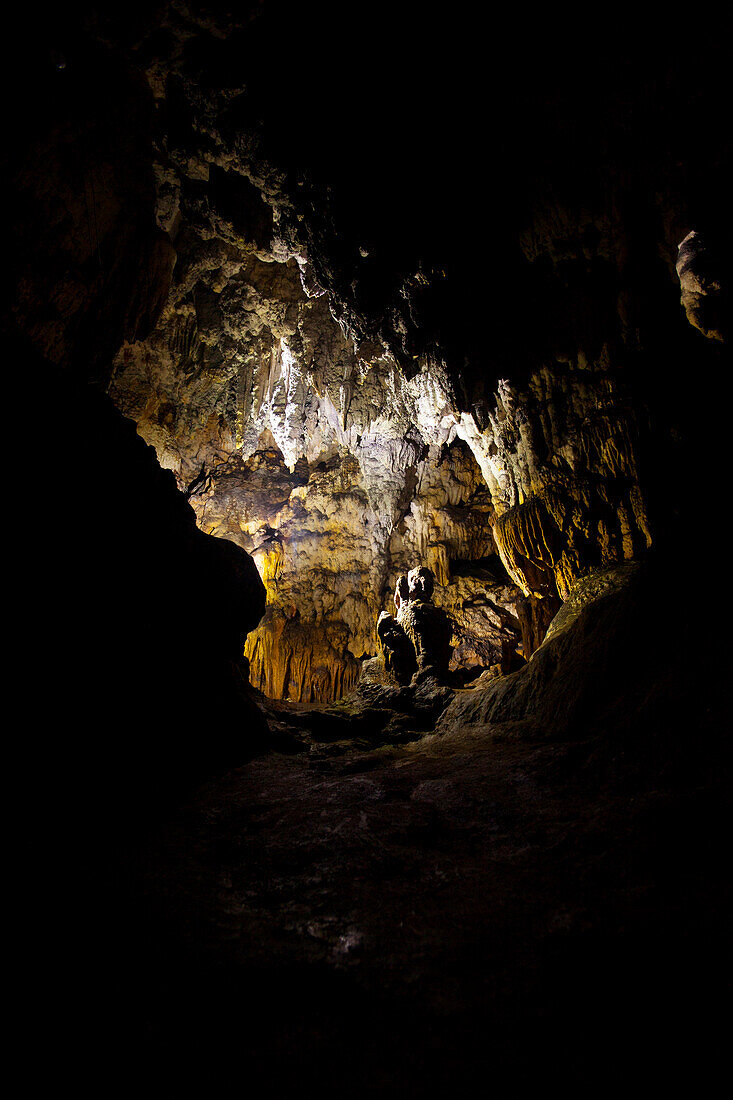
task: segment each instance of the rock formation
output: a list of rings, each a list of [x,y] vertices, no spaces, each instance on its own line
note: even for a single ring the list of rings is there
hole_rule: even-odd
[[[110,394],[184,490],[203,531],[231,540],[253,555],[268,593],[266,614],[245,645],[254,684],[273,698],[316,702],[340,698],[358,681],[361,663],[378,651],[375,625],[401,572],[418,559],[441,581],[436,602],[455,620],[452,670],[481,670],[531,656],[559,604],[584,575],[642,557],[680,500],[670,488],[684,472],[684,410],[670,384],[700,352],[677,302],[679,284],[688,317],[718,345],[725,333],[726,302],[723,175],[693,157],[684,180],[670,169],[657,189],[658,163],[673,164],[676,127],[655,99],[657,150],[629,150],[623,144],[634,96],[648,103],[646,71],[629,59],[629,100],[607,102],[611,85],[595,78],[587,108],[606,120],[602,133],[585,126],[571,88],[544,78],[539,55],[527,102],[542,102],[552,86],[547,119],[524,108],[494,135],[509,152],[479,215],[460,205],[461,232],[428,231],[426,217],[471,167],[471,143],[457,143],[457,176],[413,175],[418,146],[379,135],[411,193],[410,211],[396,217],[389,185],[373,182],[364,204],[351,163],[311,118],[292,124],[291,99],[273,83],[258,44],[277,31],[281,58],[300,61],[299,19],[277,28],[267,10],[234,16],[193,4],[162,4],[154,19],[142,16],[121,39],[113,16],[83,17],[68,64],[39,62],[31,142],[24,139],[12,173],[18,202],[11,235],[18,260],[12,310],[37,349],[58,364],[106,383]],[[359,132],[359,92],[349,85],[343,119]],[[663,417],[648,413],[661,384],[669,395]],[[485,208],[502,209],[502,229],[488,228]],[[570,149],[586,166],[580,177],[570,170]],[[503,322],[486,327],[484,304]],[[695,117],[702,149],[708,124]]]
[[[730,284],[730,257],[723,255],[724,245],[722,240],[710,242],[694,229],[680,242],[676,267],[681,289],[681,301],[689,322],[707,337],[723,342],[729,337],[732,308]]]
[[[418,673],[421,678],[430,675],[442,680],[447,674],[451,653],[452,624],[446,613],[432,603],[434,580],[432,571],[423,565],[410,571],[407,577],[407,591],[402,595],[399,580],[396,591],[397,621],[414,646]]]
[[[527,614],[537,627],[584,574],[644,555],[654,534],[639,468],[651,443],[637,384],[663,360],[676,372],[687,337],[667,341],[655,319],[664,308],[674,329],[675,261],[680,228],[697,203],[695,186],[688,187],[687,210],[673,185],[661,199],[660,214],[632,196],[649,193],[654,167],[642,155],[615,166],[608,146],[583,133],[587,155],[608,182],[576,199],[572,175],[560,170],[568,132],[579,132],[571,96],[560,87],[553,108],[556,127],[531,164],[519,147],[515,165],[532,197],[520,212],[510,206],[513,238],[496,233],[473,251],[426,237],[415,239],[413,269],[397,271],[379,231],[366,241],[311,173],[309,159],[279,145],[274,129],[285,122],[253,55],[248,33],[193,7],[186,15],[167,5],[163,18],[166,34],[148,42],[145,76],[166,127],[156,134],[157,223],[177,254],[171,290],[155,330],[139,339],[129,337],[116,358],[110,393],[190,494],[202,528],[233,539],[256,556],[268,586],[268,615],[248,649],[255,682],[275,698],[335,699],[356,682],[360,661],[377,651],[374,624],[400,571],[417,556],[440,577],[460,634],[453,665],[486,667],[512,655],[518,638],[517,599],[547,607]],[[292,496],[269,502],[260,515],[251,494],[251,470],[262,462],[283,464],[277,479],[292,477]],[[477,562],[497,553],[508,576],[494,588],[451,563]],[[506,323],[489,334],[481,328],[480,279]],[[222,64],[228,86],[202,91],[201,66]],[[611,144],[628,120],[607,114],[601,91],[598,114],[609,119]],[[312,597],[300,580],[306,568],[318,578]],[[270,144],[251,119],[258,109],[263,117]],[[191,35],[202,35],[198,51],[186,46]],[[537,630],[525,630],[525,657]],[[511,180],[493,197],[506,202]],[[278,547],[276,572],[266,547]]]
[[[418,667],[414,644],[401,624],[386,612],[380,612],[377,628],[377,632],[382,652],[385,676],[398,684],[406,684],[410,682]]]
[[[393,601],[398,614],[393,618],[384,611],[379,616],[377,631],[381,646],[385,674],[398,684],[407,684],[416,673],[421,680],[431,676],[443,681],[447,676],[451,654],[450,644],[453,633],[453,625],[449,616],[432,602],[434,587],[434,575],[428,567],[422,566],[410,570],[409,574],[398,577]]]

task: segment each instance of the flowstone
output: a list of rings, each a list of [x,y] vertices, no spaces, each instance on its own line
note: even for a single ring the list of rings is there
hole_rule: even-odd
[[[447,676],[451,653],[452,622],[447,613],[433,604],[434,575],[428,567],[420,566],[397,578],[394,599],[397,614],[394,618],[383,611],[379,616],[377,631],[382,649],[385,678],[401,684],[409,683],[416,675],[419,682],[428,677],[444,680]]]

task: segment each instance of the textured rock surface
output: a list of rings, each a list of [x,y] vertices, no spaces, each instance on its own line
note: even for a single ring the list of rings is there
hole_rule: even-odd
[[[722,240],[710,242],[693,229],[679,245],[679,253],[676,268],[680,281],[682,303],[689,321],[706,336],[723,342],[728,338],[730,331],[730,319],[733,308],[730,286],[730,257],[723,254],[725,246]]]
[[[439,581],[435,599],[454,618],[457,644],[453,668],[491,665],[516,648],[521,633],[513,610],[518,593],[492,555],[491,506],[472,456],[460,443],[444,449],[441,456],[430,450],[416,467],[414,493],[398,523],[388,532],[378,501],[371,503],[359,462],[343,448],[334,447],[313,464],[301,458],[289,472],[267,428],[260,448],[244,461],[237,456],[210,469],[192,489],[190,499],[202,530],[233,540],[253,555],[269,593],[266,619],[246,643],[254,684],[273,697],[310,701],[335,699],[355,684],[359,674],[359,660],[377,653],[375,626],[380,610],[393,610],[391,596],[396,577],[421,559],[431,561]]]
[[[428,567],[418,566],[397,578],[393,603],[397,612],[394,618],[385,612],[380,613],[377,629],[381,650],[381,665],[386,682],[403,685],[411,682],[413,676],[417,676],[417,684],[430,677],[444,683],[447,679],[452,650],[450,643],[455,628],[449,616],[433,603],[434,575]],[[369,670],[370,679],[379,674],[377,667]]]
[[[433,676],[443,680],[447,675],[452,652],[450,643],[453,632],[453,623],[444,611],[433,603],[434,579],[432,571],[423,565],[410,570],[406,578],[406,593],[402,588],[398,579],[395,597],[397,612],[396,620],[412,643],[415,651],[418,673],[421,679],[426,676]]]
[[[396,250],[394,213],[379,189],[367,214],[353,174],[328,149],[328,137],[311,118],[294,124],[288,93],[274,90],[258,47],[275,28],[267,12],[233,27],[226,16],[193,5],[161,8],[163,35],[142,37],[134,62],[143,67],[161,122],[155,132],[158,226],[167,232],[177,255],[171,294],[154,333],[121,349],[110,391],[184,487],[199,479],[192,501],[206,531],[226,517],[245,547],[272,546],[259,555],[263,571],[275,568],[277,515],[258,517],[232,494],[234,476],[256,454],[276,448],[291,475],[309,476],[302,505],[306,532],[298,558],[318,579],[313,600],[288,582],[294,548],[294,514],[281,517],[288,530],[265,624],[249,648],[256,682],[271,694],[300,699],[333,697],[355,682],[358,660],[377,651],[372,628],[410,542],[432,569],[444,585],[453,559],[476,560],[496,551],[523,596],[556,604],[585,573],[642,556],[653,536],[639,471],[652,437],[643,401],[662,364],[675,378],[693,347],[679,307],[674,265],[682,228],[706,195],[709,221],[719,207],[701,164],[684,184],[670,171],[662,195],[657,191],[658,164],[674,158],[675,131],[658,101],[653,152],[623,146],[633,95],[646,96],[642,45],[627,63],[628,96],[609,113],[604,83],[598,77],[583,109],[562,80],[553,84],[552,115],[519,112],[526,131],[498,134],[511,155],[487,202],[504,203],[506,228],[476,233],[483,211],[462,211],[463,234],[429,233],[427,215],[436,187],[461,189],[457,180],[423,181]],[[478,588],[466,572],[445,598],[459,610],[455,662],[488,666],[496,659],[497,635],[475,611],[484,598],[511,612],[515,600]],[[339,461],[344,522],[318,503],[315,469]],[[449,509],[471,497],[475,517],[481,485],[493,533],[455,529]],[[319,580],[339,558],[337,526],[349,546],[338,571],[355,577],[348,592],[328,591]],[[282,65],[300,61],[300,19],[279,30]],[[468,447],[476,465],[467,477],[452,460],[456,439]],[[528,95],[546,99],[539,55]],[[525,634],[526,651],[549,617],[546,611]],[[324,184],[316,158],[334,172],[335,190]],[[566,166],[584,154],[588,158],[580,179]],[[593,109],[605,122],[598,134],[588,120]],[[499,323],[483,321],[487,299]],[[325,624],[320,643],[310,624]]]
[[[377,676],[382,670],[385,679],[398,684],[408,684],[417,670],[417,659],[414,646],[403,625],[386,612],[381,612],[377,624],[377,632],[381,649],[381,658],[373,658],[369,665],[381,663],[381,669],[376,668],[368,670],[372,677]]]
[[[653,583],[651,595],[640,580],[639,566],[627,563],[579,580],[550,624],[543,642],[523,667],[509,675],[484,682],[479,680],[473,690],[456,696],[441,716],[436,729],[443,732],[458,728],[500,722],[529,722],[546,726],[564,737],[580,730],[588,713],[603,712],[604,704],[611,705],[620,679],[630,688],[636,678],[649,676],[648,662],[635,663],[635,654],[646,645],[643,631],[636,637],[646,601],[661,602],[660,583],[656,574],[652,573]],[[660,663],[669,679],[663,688],[675,694],[674,673],[669,672],[663,657]],[[631,619],[634,623],[621,632],[619,620]],[[671,643],[667,638],[663,652],[668,652]]]

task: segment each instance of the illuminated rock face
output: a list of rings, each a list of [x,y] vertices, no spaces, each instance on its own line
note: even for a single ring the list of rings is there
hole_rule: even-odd
[[[418,468],[423,475],[419,494],[391,532],[369,501],[359,464],[350,454],[336,448],[328,458],[311,466],[302,458],[290,473],[270,435],[270,447],[219,468],[191,498],[202,529],[237,542],[251,553],[267,589],[268,603],[264,619],[246,642],[253,684],[274,697],[316,702],[339,697],[357,683],[361,659],[379,651],[375,629],[380,610],[394,610],[391,597],[396,577],[425,556],[442,565],[434,600],[454,617],[458,652],[453,667],[486,665],[500,661],[504,650],[515,650],[521,633],[514,613],[515,587],[502,578],[497,558],[485,563],[493,551],[488,501],[476,483],[480,477],[470,454],[459,444],[452,445],[437,468],[429,453]]]
[[[727,280],[724,265],[728,258],[722,255],[724,245],[720,240],[710,240],[693,229],[680,244],[676,268],[680,283],[682,304],[689,322],[707,337],[724,343],[729,335],[731,310],[729,274]]]
[[[447,675],[451,654],[450,643],[453,631],[452,624],[445,612],[433,603],[434,580],[432,572],[428,567],[420,566],[410,571],[407,577],[407,592],[400,598],[400,584],[398,580],[395,601],[400,600],[397,612],[397,621],[413,645],[416,657],[417,671],[420,676],[432,675],[442,679]]]
[[[542,596],[556,592],[564,599],[575,581],[592,569],[635,558],[652,544],[644,499],[640,489],[636,453],[637,427],[632,413],[617,407],[598,407],[597,393],[580,382],[553,387],[557,392],[547,406],[555,410],[563,401],[564,421],[559,428],[541,416],[539,426],[558,442],[562,460],[552,467],[532,467],[533,448],[517,446],[515,453],[522,476],[521,487],[513,483],[511,495],[501,494],[503,509],[500,504],[493,534],[506,569],[527,595]],[[508,430],[513,431],[521,411],[510,407]],[[552,388],[553,381],[548,371],[543,380]],[[549,442],[546,435],[538,443],[544,448]]]
[[[450,640],[453,634],[453,625],[448,615],[433,603],[434,579],[432,571],[423,565],[398,578],[394,595],[394,603],[397,613],[395,618],[384,612],[380,613],[377,628],[382,654],[382,668],[369,669],[370,679],[379,679],[380,671],[384,672],[384,681],[403,685],[409,683],[416,674],[418,684],[430,676],[442,682],[447,678],[451,654]]]
[[[498,662],[517,647],[521,632],[513,605],[519,593],[500,567],[471,576],[461,567],[495,556],[493,504],[469,445],[461,441],[446,389],[446,372],[427,370],[409,380],[384,345],[361,345],[342,331],[330,312],[328,298],[306,279],[303,257],[288,255],[283,244],[241,239],[230,226],[226,240],[187,230],[178,235],[179,256],[169,300],[154,333],[143,342],[123,346],[117,358],[110,393],[186,489],[203,531],[233,540],[253,555],[268,593],[266,617],[246,642],[253,684],[272,697],[324,702],[348,692],[358,680],[361,660],[377,653],[376,619],[389,606],[396,576],[423,560],[439,580],[436,603],[451,613],[456,626],[454,667],[481,667]],[[267,208],[258,193],[246,192],[255,209],[249,221],[262,221]]]
[[[432,102],[443,107],[449,89],[423,86],[421,139],[385,135],[397,103],[387,90],[382,103],[350,79],[336,98],[330,65],[317,65],[311,12],[286,25],[261,10],[237,14],[195,3],[162,5],[124,34],[101,14],[84,30],[86,46],[64,74],[36,72],[39,105],[31,157],[17,160],[13,313],[39,350],[81,376],[105,379],[114,348],[118,350],[109,393],[188,492],[202,530],[225,536],[254,554],[269,595],[266,618],[247,644],[254,681],[270,694],[303,699],[332,699],[355,683],[361,659],[377,652],[376,621],[400,572],[424,561],[438,580],[435,599],[454,619],[452,668],[510,664],[521,628],[525,657],[534,649],[556,603],[586,574],[644,555],[654,534],[641,474],[646,399],[657,385],[675,390],[675,374],[697,362],[697,339],[716,355],[730,310],[719,260],[729,254],[715,235],[729,202],[715,128],[692,104],[698,151],[678,174],[677,135],[691,129],[687,101],[648,96],[649,56],[619,98],[602,66],[571,86],[555,79],[563,64],[541,46],[523,71],[524,106],[493,124],[497,164],[490,181],[472,159],[479,117],[462,117],[461,93],[453,97],[458,137],[441,133],[441,167],[436,167]],[[303,60],[302,32],[310,42],[305,112],[293,95]],[[651,112],[638,148],[625,140],[634,127],[635,95]],[[503,78],[499,69],[476,78],[477,102],[488,102]],[[690,420],[678,407],[675,429],[682,438]],[[333,111],[349,140],[334,142]]]
[[[394,682],[399,685],[409,684],[417,669],[417,660],[414,646],[402,625],[386,612],[381,612],[378,620],[377,631],[381,648],[385,680]],[[372,678],[377,678],[379,672],[376,670]]]
[[[308,264],[280,243],[241,240],[230,227],[227,240],[182,231],[172,293],[158,325],[148,340],[121,348],[110,391],[189,493],[202,530],[232,539],[253,554],[268,592],[268,614],[246,645],[254,683],[272,697],[316,701],[338,698],[358,681],[360,660],[378,652],[374,626],[380,610],[387,610],[396,575],[422,560],[438,579],[437,604],[450,612],[456,624],[454,668],[505,663],[519,641],[516,598],[564,597],[576,579],[592,569],[637,556],[651,541],[636,465],[636,423],[605,360],[567,362],[534,370],[523,390],[501,382],[492,405],[470,414],[461,410],[444,364],[428,361],[409,379],[385,344],[360,343],[335,323],[326,296],[303,277]],[[498,554],[514,585],[460,568]]]
[[[583,351],[534,368],[521,386],[500,381],[493,396],[473,405],[461,397],[444,356],[418,355],[409,372],[386,340],[364,335],[333,318],[339,301],[317,283],[305,242],[284,229],[284,198],[270,178],[255,185],[232,167],[222,168],[223,156],[176,164],[176,217],[169,212],[170,186],[159,190],[158,221],[176,227],[177,259],[171,292],[156,328],[144,341],[124,345],[117,356],[110,393],[186,489],[203,531],[229,538],[253,554],[268,592],[267,616],[246,643],[254,684],[273,697],[317,702],[339,697],[357,683],[361,660],[378,652],[375,624],[381,610],[389,610],[396,576],[425,561],[437,578],[436,604],[450,613],[455,625],[452,668],[510,664],[520,636],[517,598],[556,600],[585,572],[639,555],[651,539],[637,473],[636,423],[603,345],[593,361]],[[536,236],[525,246],[531,259],[558,246]],[[498,554],[507,575],[480,565]],[[208,205],[201,207],[199,179],[208,181]],[[524,654],[531,653],[530,635],[525,631]]]
[[[117,356],[110,393],[189,493],[203,531],[224,535],[253,553],[268,591],[268,613],[248,642],[253,681],[272,696],[315,701],[338,697],[357,681],[360,660],[377,652],[375,628],[379,611],[391,611],[391,592],[399,573],[423,561],[435,572],[436,602],[454,618],[452,668],[512,663],[522,620],[524,656],[537,645],[559,599],[565,599],[575,581],[604,568],[642,556],[650,546],[654,527],[641,489],[641,438],[646,430],[637,374],[645,384],[688,354],[675,269],[676,245],[694,208],[695,186],[685,200],[672,184],[659,195],[655,160],[622,144],[630,119],[626,99],[608,115],[602,78],[593,85],[605,137],[585,125],[585,107],[562,85],[542,122],[548,86],[538,72],[534,93],[542,109],[517,118],[498,146],[509,150],[489,194],[464,201],[460,160],[444,182],[456,223],[448,233],[432,220],[430,178],[396,178],[393,204],[382,183],[374,214],[352,200],[348,172],[338,174],[338,157],[323,170],[288,139],[296,115],[286,92],[277,93],[269,62],[259,62],[256,31],[194,6],[184,18],[177,6],[165,6],[159,34],[138,55],[159,116],[164,121],[156,138],[157,227],[177,253],[170,295],[153,332],[135,341],[133,330]],[[425,214],[404,225],[414,204]],[[681,271],[690,295],[694,270]]]

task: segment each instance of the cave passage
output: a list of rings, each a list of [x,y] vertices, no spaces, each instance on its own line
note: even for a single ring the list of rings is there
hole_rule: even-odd
[[[97,5],[81,0],[40,21],[35,10],[12,16],[5,66],[8,287],[2,297],[5,402],[15,557],[7,585],[23,604],[10,635],[19,718],[9,722],[12,853],[19,866],[21,986],[10,1001],[42,1091],[68,1077],[81,1095],[111,1096],[145,1087],[218,1097],[247,1085],[257,1095],[434,1097],[545,1090],[713,1093],[725,1069],[730,947],[730,711],[724,557],[730,400],[731,131],[723,112],[731,69],[730,38],[710,21],[681,40],[673,20],[649,30],[617,17],[599,38],[561,11],[537,21],[506,11],[485,31],[478,12],[387,6],[183,3]]]

